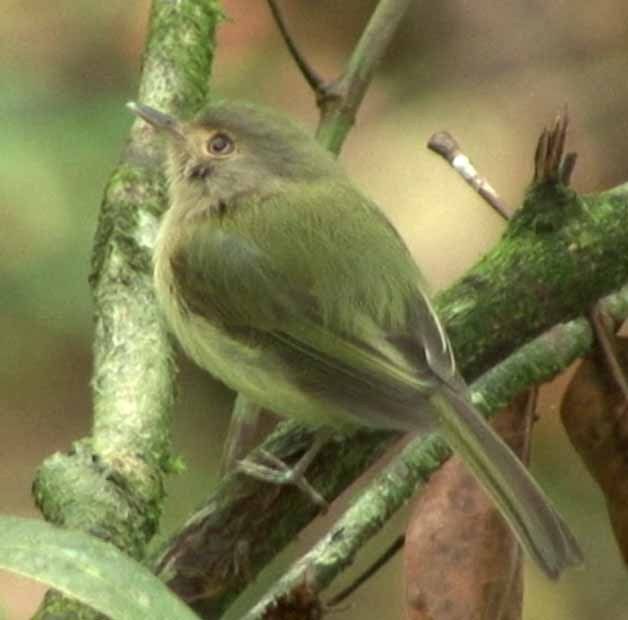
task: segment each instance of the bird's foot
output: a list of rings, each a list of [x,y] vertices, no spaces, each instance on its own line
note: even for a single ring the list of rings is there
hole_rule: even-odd
[[[314,488],[305,477],[305,471],[319,451],[322,444],[316,441],[308,451],[295,466],[291,468],[281,460],[266,450],[257,451],[270,465],[265,465],[246,459],[238,462],[237,469],[249,476],[261,481],[279,485],[292,485],[297,487],[310,498],[312,502],[324,511],[328,509],[328,503]]]

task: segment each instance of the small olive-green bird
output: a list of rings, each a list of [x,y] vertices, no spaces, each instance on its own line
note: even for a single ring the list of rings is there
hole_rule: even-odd
[[[467,387],[457,371],[448,339],[423,289],[421,274],[399,234],[376,205],[353,185],[336,160],[304,131],[282,116],[247,104],[232,102],[212,103],[195,119],[186,123],[142,104],[130,103],[130,109],[168,138],[168,170],[170,207],[163,218],[154,254],[154,279],[157,296],[172,330],[191,359],[254,403],[307,424],[347,432],[362,427],[424,432],[438,429],[484,486],[528,553],[548,576],[556,578],[566,566],[581,563],[582,555],[570,531],[524,467],[470,403]]]

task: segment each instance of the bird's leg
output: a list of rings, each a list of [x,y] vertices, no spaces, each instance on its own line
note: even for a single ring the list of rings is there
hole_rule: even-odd
[[[291,467],[266,450],[260,450],[260,454],[269,462],[271,466],[265,466],[247,459],[239,462],[236,469],[256,479],[273,484],[286,485],[294,485],[304,492],[315,504],[326,510],[329,504],[312,486],[305,477],[306,471],[329,438],[329,433],[318,431],[315,436],[312,444],[295,466]]]
[[[221,477],[233,471],[240,459],[252,448],[258,424],[261,407],[239,392],[236,397],[221,461],[220,470]]]

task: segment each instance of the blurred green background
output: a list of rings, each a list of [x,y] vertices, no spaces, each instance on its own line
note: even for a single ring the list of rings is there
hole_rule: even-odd
[[[498,239],[504,224],[438,159],[423,146],[433,131],[449,129],[510,205],[516,206],[530,177],[533,148],[538,132],[566,102],[572,119],[569,146],[580,153],[573,184],[579,191],[595,191],[625,181],[628,146],[628,5],[624,0],[495,2],[455,0],[444,3],[417,2],[411,10],[368,95],[342,157],[352,176],[389,213],[437,290],[449,284]],[[37,515],[29,493],[34,469],[51,452],[64,449],[90,429],[91,301],[86,279],[102,190],[120,152],[132,119],[122,104],[136,95],[137,78],[149,7],[148,1],[111,0],[107,2],[4,0],[0,7],[0,121],[2,129],[0,160],[0,331],[4,353],[0,371],[0,492],[2,513]],[[628,594],[624,571],[610,535],[602,499],[564,440],[556,414],[564,377],[544,391],[541,423],[537,426],[533,469],[571,522],[586,552],[587,567],[551,585],[529,569],[525,617],[581,620],[595,617],[628,618]],[[221,26],[213,82],[216,91],[278,107],[314,128],[317,113],[311,96],[287,54],[262,0],[225,0],[225,8],[232,19]],[[188,464],[187,472],[171,480],[162,536],[210,490],[233,395],[182,360],[176,422],[175,445]],[[310,61],[326,76],[335,76],[376,2],[363,0],[283,1],[290,27]],[[356,596],[343,618],[401,618],[401,561],[396,559]],[[29,617],[44,590],[36,584],[2,573],[0,577],[0,614],[16,620]],[[357,560],[360,566],[398,532],[407,515],[401,514]],[[325,522],[317,524],[302,537],[301,547],[315,540]]]

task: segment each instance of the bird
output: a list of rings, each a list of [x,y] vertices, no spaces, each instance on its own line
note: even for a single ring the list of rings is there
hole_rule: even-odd
[[[354,185],[339,162],[304,129],[275,111],[245,102],[214,99],[192,120],[180,119],[141,103],[129,102],[128,107],[167,140],[166,175],[169,187],[169,206],[161,221],[154,251],[154,281],[157,299],[170,328],[189,358],[254,404],[320,430],[312,446],[290,474],[278,471],[277,479],[293,482],[302,475],[330,432],[349,434],[363,427],[421,433],[438,431],[484,487],[524,548],[546,575],[556,579],[566,567],[582,563],[582,553],[571,531],[531,475],[471,403],[468,388],[458,370],[447,334],[428,296],[424,278],[403,239],[379,207]]]

